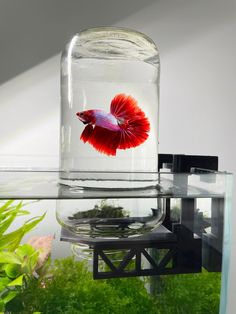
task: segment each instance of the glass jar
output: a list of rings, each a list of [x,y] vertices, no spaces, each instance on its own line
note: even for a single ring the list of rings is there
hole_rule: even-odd
[[[159,57],[158,50],[153,41],[144,34],[128,29],[109,27],[102,27],[85,30],[74,36],[66,47],[61,59],[61,126],[60,155],[61,183],[68,185],[87,186],[88,182],[96,180],[97,182],[114,180],[125,188],[124,182],[136,182],[138,187],[149,185],[150,181],[155,181],[158,168],[158,110],[159,88]],[[135,183],[132,187],[136,187]]]
[[[96,198],[84,199],[65,199],[57,200],[57,207],[56,214],[58,222],[65,228],[76,234],[81,238],[114,238],[112,239],[125,238],[139,236],[149,232],[160,225],[163,221],[165,217],[164,201],[160,198],[154,197],[146,198],[148,197],[130,197],[118,198],[114,196],[104,198],[97,196]]]

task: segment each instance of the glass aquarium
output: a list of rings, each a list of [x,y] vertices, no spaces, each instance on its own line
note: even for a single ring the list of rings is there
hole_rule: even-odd
[[[61,175],[60,171],[18,170],[6,170],[0,170],[0,262],[1,266],[0,289],[0,311],[7,313],[68,313],[135,313],[174,314],[178,313],[205,314],[231,314],[227,307],[227,297],[231,235],[231,214],[232,178],[230,174],[217,172],[173,173],[159,173],[159,189],[125,191],[119,190],[98,190],[64,186],[57,183]],[[153,212],[158,208],[163,208],[164,219],[160,219],[155,228],[152,224],[156,216]],[[110,224],[103,224],[104,217],[116,222],[111,233]],[[140,230],[140,221],[153,229]],[[58,224],[56,218],[60,213],[62,221]],[[72,228],[64,224],[72,221]],[[87,223],[80,227],[81,220]],[[143,234],[134,234],[137,230]]]
[[[144,34],[128,29],[109,27],[87,29],[75,35],[67,45],[61,59],[61,152],[60,156],[61,182],[68,185],[83,184],[85,180],[98,181],[102,186],[102,180],[109,179],[113,181],[109,188],[114,187],[114,183],[122,187],[122,181],[137,181],[139,186],[149,185],[153,178],[147,174],[157,172],[158,159],[159,79],[159,69],[160,65],[158,49],[153,41]]]

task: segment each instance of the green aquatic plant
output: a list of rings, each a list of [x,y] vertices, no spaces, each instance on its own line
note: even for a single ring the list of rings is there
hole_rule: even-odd
[[[157,306],[160,310],[160,314],[184,314],[188,313],[195,314],[218,314],[219,312],[220,297],[221,277],[221,273],[216,273],[208,272],[203,269],[201,273],[169,276],[158,276],[157,280],[153,280],[159,284],[156,288],[155,298],[157,302]]]
[[[111,314],[121,314],[125,313],[134,314],[144,313],[153,314],[218,314],[219,309],[221,273],[208,273],[207,271],[197,274],[159,276],[155,279],[150,279],[152,296],[146,290],[147,282],[136,278],[130,278],[99,280],[94,280],[85,263],[76,261],[72,258],[65,259],[48,262],[47,266],[38,278],[33,277],[33,272],[39,252],[28,245],[19,245],[15,247],[10,245],[11,250],[1,249],[0,253],[7,253],[1,263],[0,281],[1,291],[6,292],[1,294],[2,310],[5,306],[6,313],[29,314],[36,313],[91,314],[96,313]],[[9,202],[5,208],[14,206]],[[23,211],[21,214],[25,214],[20,205],[18,210]],[[114,258],[119,259],[119,252]],[[26,267],[22,268],[23,259]],[[6,235],[6,228],[2,235]],[[14,285],[8,285],[12,281]],[[19,281],[14,283],[15,278]]]
[[[13,200],[5,201],[0,208],[0,311],[3,311],[7,303],[11,301],[17,295],[28,279],[32,276],[37,264],[39,255],[39,251],[33,248],[31,245],[27,244],[19,245],[24,235],[34,228],[44,218],[45,214],[41,216],[32,218],[24,222],[20,228],[10,232],[8,231],[15,219],[20,216],[29,214],[29,212],[23,209],[24,205],[21,201],[15,205],[15,203]]]
[[[92,275],[88,270],[85,262],[78,262],[71,258],[56,260],[52,264],[49,272],[51,277],[38,279],[32,278],[27,286],[15,299],[8,303],[7,307],[8,313],[27,314],[32,313],[37,311],[46,314],[56,313],[75,314],[94,314],[98,313],[109,314],[121,314],[125,313],[134,314],[144,313],[153,314],[184,314],[188,313],[195,314],[218,314],[219,309],[220,287],[220,274],[216,273],[209,273],[205,271],[201,273],[197,274],[158,276],[158,291],[152,291],[152,296],[148,293],[145,287],[148,282],[137,278],[130,278],[99,280],[93,280]]]
[[[124,211],[123,207],[119,206],[116,206],[107,202],[107,200],[103,200],[99,203],[101,204],[96,204],[93,208],[86,211],[80,211],[67,218],[70,220],[85,218],[119,218],[128,217],[127,213]]]
[[[50,313],[77,314],[75,313],[88,314],[98,313],[107,314],[121,314],[125,313],[134,314],[141,314],[145,313],[152,314],[161,314],[155,304],[155,300],[150,296],[145,287],[145,283],[138,278],[109,279],[107,280],[93,280],[92,274],[89,272],[85,263],[75,261],[72,257],[60,260],[55,260],[50,271],[51,277],[42,281],[34,279],[32,279],[29,285],[13,300],[7,306],[8,312],[22,314],[32,313],[36,310],[45,314]]]

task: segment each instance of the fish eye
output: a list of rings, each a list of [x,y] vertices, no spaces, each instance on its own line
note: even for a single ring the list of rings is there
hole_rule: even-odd
[[[82,113],[84,112],[80,113],[80,117],[81,116],[85,115]]]

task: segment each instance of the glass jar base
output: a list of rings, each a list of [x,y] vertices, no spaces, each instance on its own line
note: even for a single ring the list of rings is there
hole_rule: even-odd
[[[116,218],[112,219],[110,218],[96,219],[86,219],[89,220],[86,224],[84,218],[84,221],[76,222],[72,223],[70,220],[66,221],[60,221],[57,216],[58,221],[63,227],[71,232],[82,240],[88,241],[90,239],[119,239],[132,238],[139,237],[150,232],[155,228],[161,225],[164,219],[165,215],[163,212],[163,214],[158,222],[153,223],[152,219],[150,217],[150,221],[145,222],[140,220],[149,219],[145,217],[138,220],[133,218],[124,218],[120,219]]]
[[[69,187],[61,184],[60,194],[60,198],[57,202],[56,216],[59,223],[66,229],[80,237],[87,238],[99,238],[114,239],[134,237],[140,236],[151,231],[163,222],[165,215],[163,204],[163,199],[157,197],[159,192],[157,187],[146,188],[130,187],[130,184],[124,188],[124,182],[122,187],[117,188],[117,182],[114,180],[115,186],[111,186],[111,182],[102,181],[103,186],[88,188],[88,184],[84,188],[79,186]]]

